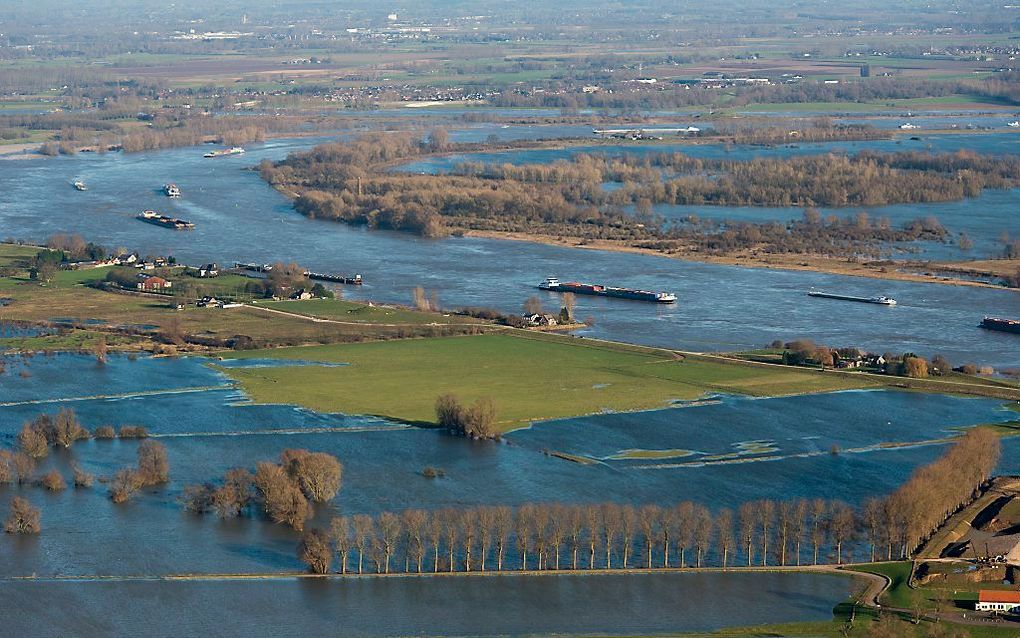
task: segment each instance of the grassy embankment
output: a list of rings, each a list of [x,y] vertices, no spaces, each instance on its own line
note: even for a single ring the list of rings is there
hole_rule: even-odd
[[[92,345],[102,333],[112,347],[143,348],[153,345],[146,336],[121,337],[110,333],[110,327],[135,326],[161,331],[172,325],[185,334],[216,338],[246,335],[263,345],[317,343],[420,335],[450,327],[487,329],[489,324],[472,318],[420,312],[398,307],[378,306],[335,300],[280,302],[259,301],[258,305],[227,309],[187,307],[177,311],[169,307],[170,297],[103,291],[87,285],[106,278],[109,268],[57,272],[48,284],[29,279],[26,261],[38,254],[39,248],[0,244],[0,268],[14,269],[5,277],[0,275],[0,297],[11,301],[0,308],[0,320],[44,323],[59,319],[72,319],[85,327],[61,334],[0,340],[0,349],[78,349]],[[243,292],[244,284],[252,280],[238,275],[225,275],[212,279],[197,279],[177,272],[171,279],[176,287],[184,285],[198,286],[193,293],[251,300],[252,296]],[[285,312],[268,312],[262,308],[277,309]],[[329,321],[315,321],[319,315]]]
[[[450,391],[468,402],[487,395],[497,401],[500,429],[509,430],[535,420],[575,416],[606,411],[632,411],[665,407],[673,400],[691,400],[712,392],[766,396],[874,387],[877,383],[790,369],[757,366],[693,356],[680,359],[670,351],[519,333],[511,334],[291,348],[235,353],[228,356],[350,363],[344,367],[302,367],[299,375],[286,368],[232,369],[228,371],[256,401],[294,403],[322,411],[373,414],[414,422],[432,422],[436,397]]]

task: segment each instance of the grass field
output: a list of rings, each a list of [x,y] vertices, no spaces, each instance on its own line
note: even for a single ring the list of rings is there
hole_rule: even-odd
[[[467,402],[488,395],[498,404],[500,429],[509,430],[536,420],[567,417],[607,411],[631,411],[666,407],[673,400],[693,399],[714,391],[764,396],[866,387],[860,383],[822,374],[742,364],[697,357],[678,360],[668,352],[643,349],[628,350],[570,338],[549,339],[507,334],[276,349],[229,354],[242,357],[305,360],[351,364],[343,367],[257,368],[227,370],[257,402],[298,404],[320,411],[378,415],[414,422],[432,422],[436,397],[451,391]]]

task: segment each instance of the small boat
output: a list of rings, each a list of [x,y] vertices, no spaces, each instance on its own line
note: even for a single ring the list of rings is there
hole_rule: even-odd
[[[1020,128],[1020,121],[1014,121],[1007,123],[1007,127],[1014,128]]]
[[[87,186],[84,181],[80,179],[77,179],[72,182],[72,186],[79,191],[87,191]]]
[[[241,147],[232,147],[229,149],[224,149],[212,151],[204,154],[203,157],[208,158],[213,158],[234,155],[243,154],[245,153],[245,149]]]
[[[167,197],[174,198],[178,198],[181,196],[181,192],[179,188],[176,184],[172,183],[168,183],[163,185],[163,191]]]
[[[920,127],[909,122],[908,122],[898,126],[902,130],[910,130],[917,129]]]

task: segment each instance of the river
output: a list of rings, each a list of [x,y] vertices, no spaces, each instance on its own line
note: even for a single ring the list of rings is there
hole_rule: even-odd
[[[546,276],[677,292],[681,302],[669,308],[605,298],[579,298],[577,313],[596,322],[580,334],[699,351],[715,351],[757,347],[777,339],[810,337],[827,344],[944,355],[956,364],[968,361],[1001,367],[1020,365],[1020,338],[977,328],[983,315],[1020,316],[1020,297],[1007,291],[857,278],[816,273],[770,270],[683,262],[661,257],[594,251],[474,238],[434,240],[307,219],[295,213],[288,200],[263,183],[250,166],[321,142],[324,138],[277,139],[255,146],[244,156],[204,159],[200,147],[127,155],[121,153],[0,162],[0,235],[41,241],[56,232],[76,232],[107,245],[133,248],[145,254],[174,254],[181,262],[295,261],[316,270],[364,274],[367,284],[361,289],[344,289],[349,298],[407,303],[415,285],[437,292],[444,306],[491,306],[514,312]],[[813,288],[862,295],[887,294],[901,301],[896,308],[808,299],[805,293]],[[143,208],[155,208],[196,222],[197,230],[180,234],[132,219]],[[170,202],[158,190],[166,180],[179,184],[185,196]],[[80,194],[68,184],[73,177],[84,178],[91,190]],[[995,208],[1004,215],[1013,209],[1008,198]],[[541,294],[548,308],[559,303],[554,294]]]

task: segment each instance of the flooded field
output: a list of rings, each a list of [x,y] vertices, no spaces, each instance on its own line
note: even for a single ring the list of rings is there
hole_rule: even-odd
[[[511,433],[503,443],[474,442],[437,431],[408,427],[372,417],[320,414],[284,405],[252,405],[200,358],[131,360],[116,355],[104,367],[79,354],[32,359],[28,379],[10,372],[0,377],[0,386],[26,398],[38,392],[44,402],[25,399],[0,405],[0,441],[8,447],[25,420],[66,407],[73,408],[86,426],[140,424],[168,447],[171,483],[149,490],[125,506],[110,503],[104,486],[53,493],[35,487],[23,488],[42,511],[44,534],[0,544],[0,576],[117,575],[243,572],[258,573],[301,569],[294,553],[297,534],[254,517],[222,522],[185,513],[178,501],[186,485],[218,480],[229,467],[253,467],[258,460],[275,459],[284,448],[303,448],[335,454],[344,464],[344,486],[336,500],[318,508],[312,525],[326,525],[331,516],[392,510],[538,502],[598,503],[606,501],[671,504],[687,499],[726,508],[760,498],[841,498],[853,504],[897,488],[913,469],[934,459],[944,449],[939,441],[960,427],[1011,420],[1017,416],[997,401],[886,391],[851,392],[762,400],[723,397],[687,407],[630,414],[608,414],[542,423]],[[137,440],[90,440],[50,454],[38,471],[54,468],[68,476],[73,463],[101,478],[135,462]],[[104,392],[104,398],[56,394],[49,381],[61,375]],[[1016,439],[1006,439],[1001,472],[1019,472]],[[443,478],[426,478],[421,471],[429,466],[443,469]],[[552,456],[553,451],[591,460],[583,464]],[[18,490],[0,490],[0,511]],[[213,389],[183,387],[188,379]]]
[[[5,617],[5,631],[26,638],[67,634],[89,638],[114,635],[213,635],[227,638],[263,635],[294,637],[330,635],[364,637],[423,635],[464,636],[492,635],[523,636],[539,634],[576,635],[710,631],[729,626],[830,619],[832,606],[847,596],[855,584],[848,577],[813,574],[664,574],[633,576],[459,577],[422,580],[410,578],[333,581],[300,580],[260,581],[0,582],[0,593],[7,608],[20,610]],[[53,606],[75,610],[75,615],[52,614]],[[173,628],[173,634],[153,632],[153,626]],[[45,629],[36,622],[39,616],[53,619]]]

